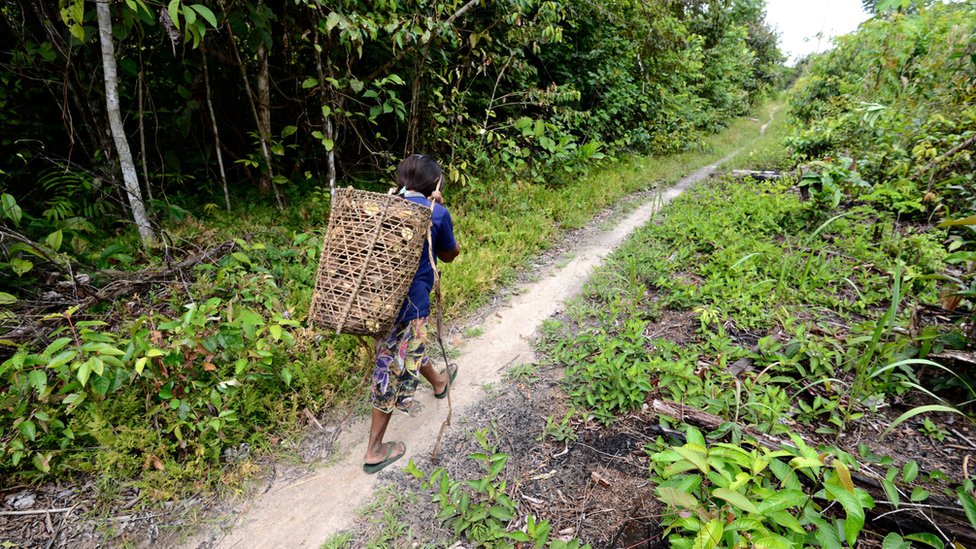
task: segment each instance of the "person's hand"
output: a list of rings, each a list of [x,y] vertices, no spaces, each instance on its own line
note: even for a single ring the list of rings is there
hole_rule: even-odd
[[[442,205],[444,204],[443,197],[439,190],[438,192],[436,190],[431,193],[430,198],[435,202]]]

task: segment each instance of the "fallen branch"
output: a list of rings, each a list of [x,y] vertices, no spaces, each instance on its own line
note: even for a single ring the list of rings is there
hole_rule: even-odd
[[[976,547],[976,532],[969,523],[964,511],[957,501],[935,494],[930,495],[927,501],[927,507],[910,506],[892,507],[879,479],[884,477],[867,475],[859,471],[851,471],[851,477],[855,485],[867,491],[876,503],[876,508],[866,511],[874,524],[889,531],[906,532],[932,532],[935,525],[947,537],[947,541],[955,541],[966,547]],[[658,413],[707,431],[713,431],[729,421],[721,417],[671,401],[653,400],[652,409]],[[753,438],[762,445],[772,450],[778,450],[791,445],[775,438],[745,426],[739,425],[742,433]]]
[[[9,228],[0,227],[0,245],[3,245],[5,240],[11,240],[24,245],[30,248],[40,257],[44,258],[53,265],[60,271],[64,273],[71,273],[71,264],[62,258],[57,258],[58,254],[46,246],[31,240],[25,236]]]
[[[55,305],[60,308],[76,307],[73,313],[76,315],[97,303],[114,300],[152,284],[176,279],[198,264],[219,259],[235,248],[234,241],[227,241],[217,246],[192,255],[181,261],[164,268],[153,268],[130,272],[111,270],[103,270],[89,275],[82,273],[73,275],[71,283],[67,283],[67,291],[57,286],[57,290],[74,292],[74,296],[65,295],[56,291],[46,292],[54,295],[53,299],[45,296],[45,299],[32,305],[36,309],[49,309]],[[37,327],[23,320],[20,325],[5,333],[0,335],[0,339],[4,339],[20,342],[43,335]],[[87,284],[93,278],[108,278],[113,279],[100,288]],[[22,319],[27,319],[28,315],[21,314]],[[26,302],[20,301],[21,306]]]
[[[21,516],[45,514],[66,512],[71,511],[75,507],[69,507],[67,508],[56,508],[32,510],[14,511],[0,511],[0,516]]]
[[[976,141],[976,135],[974,135],[953,147],[945,153],[935,158],[926,166],[925,170],[930,170],[934,168],[940,160],[950,157],[960,151],[973,145]]]
[[[735,179],[740,179],[751,178],[758,181],[764,181],[773,180],[792,175],[792,172],[766,171],[744,170],[731,170],[731,176]]]

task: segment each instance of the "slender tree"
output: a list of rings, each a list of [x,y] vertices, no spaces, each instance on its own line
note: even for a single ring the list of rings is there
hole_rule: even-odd
[[[136,170],[123,125],[119,102],[116,59],[112,34],[112,24],[109,0],[96,0],[96,8],[101,48],[107,112],[111,131],[120,163],[126,192],[134,221],[144,244],[149,246],[154,240],[154,235],[147,217]]]

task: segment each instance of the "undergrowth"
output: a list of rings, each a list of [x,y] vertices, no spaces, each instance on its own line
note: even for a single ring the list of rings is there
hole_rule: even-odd
[[[903,512],[928,503],[936,490],[952,498],[937,505],[958,504],[976,529],[971,478],[951,478],[937,470],[921,474],[914,460],[900,468],[860,446],[856,456],[841,449],[861,428],[862,420],[888,407],[922,402],[895,418],[879,416],[889,424],[882,437],[910,419],[924,435],[937,439],[947,434],[929,419],[925,424],[915,417],[934,412],[967,414],[974,395],[968,375],[930,360],[941,353],[967,350],[966,323],[936,323],[923,313],[946,303],[945,278],[963,258],[955,250],[964,248],[953,225],[938,227],[838,185],[839,193],[828,189],[827,181],[850,183],[856,172],[836,162],[830,172],[812,171],[769,181],[721,177],[680,196],[611,256],[567,309],[563,320],[544,325],[542,347],[553,362],[566,368],[564,387],[580,417],[604,423],[649,406],[652,399],[666,399],[719,416],[726,422],[707,437],[689,428],[683,440],[659,438],[649,444],[652,477],[669,512],[662,520],[672,547],[759,546],[851,547],[866,535],[886,547],[947,546],[953,539],[924,533],[908,535],[863,533],[866,516],[878,502],[890,512]],[[729,164],[752,169],[784,169],[791,156],[781,143],[789,128],[779,121],[770,126],[764,139],[736,156]],[[876,502],[852,481],[852,471],[877,476],[888,501]],[[771,451],[742,430],[790,438],[792,444]],[[799,433],[811,433],[834,444],[813,448]],[[952,305],[967,306],[966,293]],[[820,185],[811,189],[811,172]],[[878,477],[874,467],[888,472]]]
[[[903,382],[918,381],[910,368],[887,372],[870,386],[853,386],[857,371],[869,371],[906,358],[925,358],[921,346],[901,337],[872,338],[879,319],[888,307],[896,270],[906,291],[904,304],[937,299],[931,275],[938,270],[945,253],[940,245],[941,231],[921,232],[867,206],[852,206],[842,215],[825,219],[782,183],[762,186],[725,180],[697,188],[679,198],[613,255],[607,266],[590,281],[568,314],[579,322],[578,336],[555,340],[550,349],[555,360],[567,366],[567,388],[578,404],[603,421],[640,406],[654,389],[701,409],[724,413],[773,432],[784,431],[783,416],[808,421],[823,415],[823,430],[840,431],[853,413],[816,399],[805,385],[818,379],[828,399],[860,402],[903,390]],[[651,335],[664,309],[689,312],[694,336],[685,346]],[[736,382],[728,368],[741,359],[762,375],[742,381],[736,392],[725,389]],[[932,334],[926,352],[957,344],[944,334]],[[911,307],[896,308],[898,323],[907,324]],[[861,359],[870,351],[873,357],[867,364]],[[810,394],[810,402],[796,397]]]

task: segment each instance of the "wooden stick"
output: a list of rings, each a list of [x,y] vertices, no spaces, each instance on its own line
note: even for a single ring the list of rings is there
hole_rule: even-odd
[[[0,511],[0,516],[20,516],[35,515],[53,513],[59,513],[71,511],[75,507],[70,507],[66,508],[54,508],[34,510],[14,511]]]

